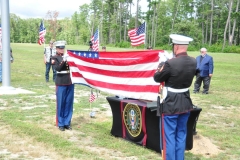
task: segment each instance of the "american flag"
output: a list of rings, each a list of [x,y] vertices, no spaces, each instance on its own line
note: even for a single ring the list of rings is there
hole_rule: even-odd
[[[91,93],[89,98],[89,102],[92,103],[95,99],[95,94],[94,96],[93,92],[91,88]]]
[[[42,20],[39,28],[39,37],[38,44],[40,45],[44,43],[45,42],[45,38],[44,37],[46,33],[46,29],[45,29],[43,21]]]
[[[93,45],[92,48],[93,46],[93,51],[98,51],[99,49],[99,32],[98,28],[92,37],[91,36],[91,40],[93,44]]]
[[[72,82],[76,84],[82,84],[110,94],[117,95],[123,97],[156,101],[158,94],[159,83],[156,83],[153,78],[154,73],[155,73],[159,63],[159,52],[163,52],[163,50],[151,50],[120,52],[98,52],[84,51],[68,50],[69,57],[68,58],[68,63],[70,67],[71,75]]]
[[[131,45],[134,46],[138,46],[145,43],[145,22],[138,27],[139,28],[132,29],[128,31],[128,35],[131,41]]]

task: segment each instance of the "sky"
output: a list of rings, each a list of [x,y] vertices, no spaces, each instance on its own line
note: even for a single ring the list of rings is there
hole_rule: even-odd
[[[52,11],[56,11],[60,12],[58,18],[61,19],[67,17],[71,17],[74,13],[74,12],[79,10],[79,6],[80,6],[86,3],[90,5],[91,0],[42,0],[9,0],[9,9],[10,13],[14,13],[15,14],[21,18],[45,18],[46,14],[49,10]],[[141,6],[143,11],[147,11],[147,0],[141,0],[140,3]],[[135,10],[136,6],[133,6],[133,11]],[[132,1],[136,2],[136,0]]]
[[[9,0],[9,3],[10,13],[13,13],[22,18],[45,18],[46,15],[49,10],[52,11],[58,11],[59,13],[59,18],[71,17],[74,13],[74,12],[79,10],[79,6],[80,6],[86,3],[90,4],[90,0],[64,0],[66,1],[60,0]]]

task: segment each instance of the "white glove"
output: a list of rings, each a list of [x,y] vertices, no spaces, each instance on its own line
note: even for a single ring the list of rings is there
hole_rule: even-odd
[[[173,54],[170,54],[166,51],[162,52],[159,52],[159,62],[166,62],[168,60],[173,58]]]
[[[63,61],[67,61],[67,59],[69,56],[66,52],[63,56]]]
[[[164,53],[167,58],[168,59],[172,59],[173,57],[173,53],[170,53],[170,55],[167,51],[165,52]]]
[[[167,61],[167,57],[166,57],[164,52],[159,52],[159,62],[161,63],[162,62],[166,62]]]

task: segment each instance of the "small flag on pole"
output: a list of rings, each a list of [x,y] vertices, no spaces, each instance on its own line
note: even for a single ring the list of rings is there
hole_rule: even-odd
[[[93,51],[98,51],[99,49],[99,30],[97,29],[93,36],[92,35],[91,40],[93,44],[92,49],[93,47]]]
[[[145,24],[146,26],[145,22],[138,27],[139,28],[132,29],[128,31],[128,35],[131,41],[131,45],[134,46],[138,46],[145,43],[145,28],[146,28]]]
[[[40,45],[44,43],[45,41],[45,37],[44,39],[46,32],[46,30],[44,26],[43,20],[42,19],[39,29],[39,37],[38,44]]]
[[[95,99],[95,94],[94,96],[93,92],[91,88],[91,93],[89,98],[89,102],[92,103]]]

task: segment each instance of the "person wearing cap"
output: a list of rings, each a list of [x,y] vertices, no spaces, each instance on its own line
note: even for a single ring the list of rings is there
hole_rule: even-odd
[[[171,34],[173,53],[175,57],[159,64],[158,68],[154,76],[154,80],[160,83],[164,83],[163,92],[164,93],[163,97],[164,97],[161,101],[159,114],[160,113],[159,125],[160,133],[163,133],[160,137],[160,144],[162,152],[162,156],[164,160],[169,160],[184,159],[184,155],[186,143],[187,127],[187,123],[190,112],[193,108],[193,105],[190,96],[189,88],[191,85],[196,72],[196,67],[197,63],[195,58],[188,56],[187,52],[188,44],[194,39],[181,35],[175,34]]]
[[[202,93],[204,94],[208,94],[209,89],[210,85],[211,78],[213,74],[214,65],[213,64],[213,58],[209,55],[207,53],[207,49],[205,48],[201,48],[200,51],[200,55],[196,57],[197,63],[197,69],[196,80],[194,84],[194,88],[193,93],[199,93],[200,88],[202,83],[203,83],[203,89]]]
[[[71,80],[69,66],[67,60],[68,55],[66,53],[64,54],[66,42],[64,41],[57,41],[56,43],[55,41],[56,51],[56,55],[52,57],[52,62],[53,66],[56,71],[56,78],[55,82],[56,86],[56,101],[57,105],[56,110],[56,127],[57,125],[60,131],[64,131],[65,129],[70,130],[72,130],[71,126],[71,122],[73,111],[74,91],[74,85]]]
[[[106,52],[106,46],[102,46],[102,51],[105,52]]]
[[[56,76],[56,72],[51,64],[51,60],[52,56],[56,55],[56,50],[53,46],[53,41],[50,41],[49,46],[44,49],[44,64],[46,65],[45,78],[46,82],[49,82],[49,74],[51,66],[52,66],[53,76],[53,81],[55,81]]]
[[[93,44],[91,40],[89,42],[89,47],[88,51],[92,51],[93,49]]]
[[[147,50],[152,50],[152,48],[153,47],[149,46],[148,45]]]
[[[12,52],[12,48],[10,46],[10,60],[12,64],[14,61],[13,55]]]

